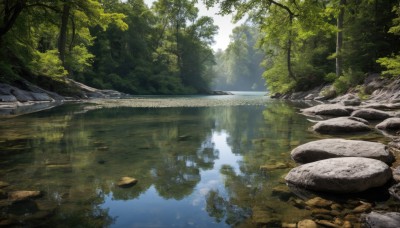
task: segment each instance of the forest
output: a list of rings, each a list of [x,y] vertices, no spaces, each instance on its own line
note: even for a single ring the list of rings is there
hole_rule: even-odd
[[[212,89],[231,90],[268,90],[274,93],[284,93],[307,90],[319,85],[333,83],[338,93],[342,93],[362,82],[370,73],[380,73],[388,78],[400,75],[400,0],[245,0],[208,0],[203,2],[208,6],[219,6],[221,15],[233,14],[235,21],[246,20],[234,29],[231,36],[231,42],[226,50],[214,51],[211,47],[218,29],[211,17],[199,17],[195,0],[157,0],[150,7],[140,0],[0,0],[0,82],[14,84],[23,78],[51,90],[56,90],[51,82],[63,83],[68,78],[101,89],[112,89],[131,94],[205,94]]]

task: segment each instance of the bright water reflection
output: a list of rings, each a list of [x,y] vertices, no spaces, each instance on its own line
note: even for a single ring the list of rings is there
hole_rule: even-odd
[[[82,112],[87,105],[67,105],[38,113],[7,119],[0,119],[0,181],[7,182],[11,185],[0,190],[4,192],[16,190],[39,190],[44,192],[43,197],[18,204],[6,204],[0,199],[1,220],[11,224],[76,227],[169,227],[173,226],[184,227],[222,227],[239,225],[251,227],[260,224],[279,224],[283,222],[296,222],[311,215],[308,211],[293,206],[294,195],[275,195],[274,189],[285,189],[283,177],[295,164],[291,161],[289,153],[292,148],[319,137],[306,130],[312,124],[297,112],[296,106],[284,102],[267,100],[264,106],[256,105],[215,107],[145,108],[111,108]],[[129,176],[139,179],[138,184],[130,188],[120,188],[115,185],[121,176]],[[276,168],[260,170],[263,165]]]

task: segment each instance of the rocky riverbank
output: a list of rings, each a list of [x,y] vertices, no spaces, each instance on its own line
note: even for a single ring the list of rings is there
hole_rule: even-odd
[[[68,101],[79,101],[87,99],[100,98],[120,98],[129,97],[129,95],[113,90],[101,90],[93,88],[72,80],[67,79],[64,85],[66,90],[71,91],[72,95],[71,96],[58,94],[58,93],[49,91],[39,87],[25,80],[20,80],[17,85],[13,86],[8,84],[0,83],[0,116],[12,116],[34,112],[54,107]]]
[[[400,166],[400,102],[398,98],[399,91],[389,88],[376,90],[371,95],[371,99],[362,102],[356,94],[348,94],[329,102],[332,104],[322,104],[300,110],[302,114],[307,116],[315,124],[309,130],[319,134],[337,138],[324,139],[300,145],[291,152],[292,159],[300,165],[291,170],[285,178],[288,185],[294,187],[293,194],[304,197],[304,191],[299,189],[318,195],[326,195],[338,197],[343,194],[358,194],[375,189],[390,194],[397,206],[400,199],[400,186],[399,182]],[[400,214],[398,208],[382,208],[375,202],[360,202],[351,210],[336,209],[332,208],[333,202],[320,197],[320,201],[331,202],[329,205],[309,206],[312,211],[313,220],[307,221],[314,227],[357,227],[361,226],[370,227],[400,227]],[[341,139],[339,135],[353,134],[355,139],[358,133],[373,131],[383,134],[391,142],[386,145],[378,142],[370,142],[358,140],[349,140]],[[395,82],[392,84],[395,88],[400,82]]]

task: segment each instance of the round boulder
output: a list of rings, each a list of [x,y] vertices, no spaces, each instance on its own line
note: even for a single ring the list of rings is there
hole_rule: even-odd
[[[381,143],[371,142],[356,140],[334,139],[324,139],[311,142],[301,145],[296,148],[291,152],[291,156],[293,160],[299,163],[307,163],[325,159],[333,158],[338,157],[363,157],[375,159],[382,161],[386,163],[392,163],[394,159],[393,155],[389,151],[385,145]]]
[[[394,117],[395,118],[390,118],[385,120],[377,125],[376,128],[380,129],[381,130],[400,130],[400,118]]]
[[[361,109],[354,111],[350,116],[362,118],[368,120],[381,120],[386,119],[392,117],[389,113],[375,109],[369,108],[365,108],[367,109]]]
[[[348,116],[351,114],[350,113],[344,106],[337,104],[320,104],[322,105],[318,105],[305,109],[301,110],[303,113],[308,114],[319,115],[338,116]]]
[[[366,215],[365,216],[364,214],[362,219],[365,224],[365,227],[382,228],[396,228],[400,227],[400,213],[396,212],[388,212],[384,213],[372,212]]]
[[[367,121],[360,118],[354,117],[340,117],[336,118],[330,119],[323,121],[321,121],[316,124],[312,127],[313,130],[319,133],[325,134],[336,133],[362,132],[371,130],[369,126]]]
[[[356,157],[347,157],[343,158],[335,158],[327,159],[305,164],[292,169],[285,178],[287,183],[310,190],[316,191],[336,193],[352,193],[365,191],[370,188],[382,186],[392,177],[392,172],[388,165],[378,160],[368,158]]]

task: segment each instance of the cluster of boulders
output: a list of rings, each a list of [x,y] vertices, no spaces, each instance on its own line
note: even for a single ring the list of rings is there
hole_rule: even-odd
[[[380,187],[388,183],[399,181],[400,167],[389,167],[398,165],[394,153],[398,153],[400,145],[397,135],[400,130],[400,119],[395,110],[400,108],[400,103],[381,104],[362,104],[356,96],[348,95],[345,99],[333,104],[322,104],[301,110],[304,115],[311,116],[318,116],[324,120],[316,122],[311,130],[321,134],[332,134],[337,136],[349,133],[355,134],[360,132],[378,131],[395,141],[389,143],[389,147],[379,142],[372,142],[334,138],[319,140],[300,145],[291,152],[292,159],[301,165],[292,169],[285,178],[286,182],[291,185],[313,191],[338,194],[362,192],[372,188]],[[379,213],[374,211],[362,216],[365,224],[370,227],[400,227],[400,213],[394,212]],[[400,199],[400,183],[388,189],[394,198]]]

